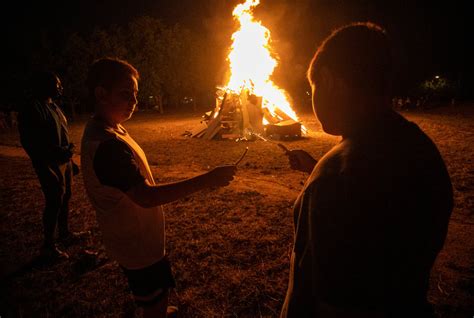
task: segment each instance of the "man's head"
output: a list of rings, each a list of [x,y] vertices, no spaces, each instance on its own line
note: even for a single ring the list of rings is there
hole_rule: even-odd
[[[55,99],[61,97],[63,90],[61,82],[59,78],[55,73],[48,71],[37,71],[32,75],[30,84],[32,92],[35,98],[42,99]]]
[[[134,111],[137,101],[139,73],[133,66],[126,61],[114,58],[102,58],[94,62],[90,67],[87,80],[89,95],[93,98],[96,112],[105,117],[114,123],[120,123],[129,119]]]
[[[344,135],[356,129],[368,118],[372,118],[374,114],[387,109],[391,95],[392,75],[392,57],[390,45],[385,30],[372,23],[354,23],[335,30],[330,36],[323,41],[312,60],[307,75],[313,91],[313,108],[324,129],[328,133],[336,135]]]

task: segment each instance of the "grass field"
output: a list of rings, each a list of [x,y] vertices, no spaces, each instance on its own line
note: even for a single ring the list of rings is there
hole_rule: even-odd
[[[165,206],[167,239],[167,247],[176,277],[177,287],[170,301],[180,307],[181,317],[277,317],[286,291],[293,232],[292,205],[306,177],[304,173],[292,171],[282,151],[274,143],[259,141],[252,142],[214,141],[187,138],[181,135],[187,130],[191,130],[199,124],[199,115],[163,115],[139,113],[124,125],[146,152],[158,183],[173,181],[193,176],[217,165],[233,163],[247,145],[249,152],[239,167],[236,178],[230,186],[213,191],[204,191]],[[40,187],[29,160],[20,146],[17,132],[0,133],[0,223],[1,235],[0,256],[1,286],[0,317],[141,317],[128,290],[126,280],[117,264],[106,257],[93,210],[86,197],[81,174],[74,180],[70,219],[73,231],[90,230],[91,234],[82,245],[69,247],[70,260],[45,268],[24,268],[25,264],[37,255],[42,239],[41,215],[44,203]],[[458,106],[403,114],[418,124],[437,144],[445,160],[454,185],[455,207],[451,218],[447,240],[432,272],[429,299],[434,304],[439,317],[473,317],[474,307],[474,105]],[[318,159],[338,142],[338,138],[324,134],[311,114],[302,116],[303,122],[311,131],[306,139],[284,143],[290,149],[305,149]],[[79,147],[85,118],[71,124],[72,141]],[[84,266],[83,249],[99,251],[100,263]]]

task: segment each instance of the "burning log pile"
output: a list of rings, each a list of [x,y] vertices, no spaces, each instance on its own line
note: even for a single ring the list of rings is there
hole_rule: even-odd
[[[207,113],[203,116],[204,127],[202,127],[193,133],[192,137],[211,139],[218,139],[253,140],[263,135],[275,139],[288,139],[301,137],[302,125],[277,108],[273,112],[263,105],[264,99],[251,93],[248,89],[242,89],[240,94],[228,89],[221,88],[217,91],[216,104],[214,110]]]
[[[232,36],[233,43],[228,56],[230,77],[224,88],[218,88],[214,110],[205,114],[202,122],[204,126],[195,131],[191,136],[209,139],[220,138],[228,138],[240,140],[252,140],[259,137],[264,139],[263,135],[276,139],[282,139],[300,137],[305,128],[301,124],[291,106],[286,93],[272,82],[271,77],[277,64],[277,58],[273,56],[270,44],[270,31],[253,17],[253,9],[259,4],[259,0],[247,0],[234,8],[233,15],[240,27]]]

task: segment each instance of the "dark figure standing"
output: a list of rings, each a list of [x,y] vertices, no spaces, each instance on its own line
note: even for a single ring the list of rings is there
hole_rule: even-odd
[[[342,137],[342,141],[332,149],[315,166],[315,160],[301,149],[288,153],[293,168],[312,172],[294,206],[295,239],[291,262],[289,286],[281,317],[343,317],[347,318],[432,317],[433,312],[427,300],[430,272],[434,262],[444,243],[453,204],[452,186],[442,157],[433,142],[413,123],[408,121],[391,109],[391,77],[392,65],[390,47],[386,33],[382,28],[370,23],[357,23],[339,29],[326,39],[317,51],[308,70],[308,76],[313,92],[313,108],[325,132]]]
[[[70,232],[68,226],[68,205],[71,195],[71,182],[73,166],[72,159],[74,145],[69,140],[67,120],[63,113],[54,101],[61,96],[63,90],[60,79],[52,72],[38,72],[33,75],[31,84],[32,94],[32,100],[20,111],[18,121],[21,143],[31,160],[32,164],[40,182],[45,199],[45,207],[43,215],[44,237],[44,244],[41,250],[41,256],[47,259],[54,259],[60,257],[65,258],[69,256],[56,247],[55,232],[58,226],[59,240],[65,242],[72,239],[75,234]],[[75,171],[78,166],[74,166]]]

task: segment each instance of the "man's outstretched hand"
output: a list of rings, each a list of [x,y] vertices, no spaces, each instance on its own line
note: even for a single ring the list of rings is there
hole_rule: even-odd
[[[214,168],[205,174],[206,182],[210,187],[220,187],[227,186],[233,179],[236,172],[236,165],[225,165],[219,166]]]
[[[304,172],[311,173],[315,166],[317,162],[317,160],[313,158],[310,154],[303,150],[288,150],[286,153],[289,159],[290,165],[292,169]]]

